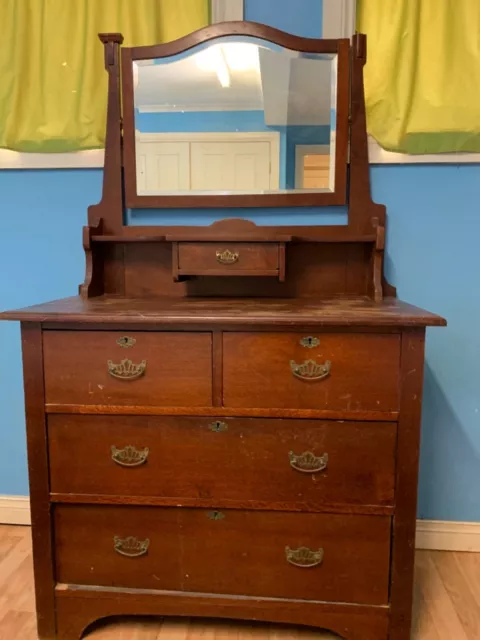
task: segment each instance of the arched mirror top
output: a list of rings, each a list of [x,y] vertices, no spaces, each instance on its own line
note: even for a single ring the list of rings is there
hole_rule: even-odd
[[[260,24],[241,22],[210,26],[171,43],[122,49],[124,162],[126,206],[132,208],[314,206],[346,204],[349,92],[349,41],[300,38]]]

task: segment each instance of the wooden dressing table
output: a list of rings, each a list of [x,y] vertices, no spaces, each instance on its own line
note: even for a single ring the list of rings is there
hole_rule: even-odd
[[[207,28],[170,44],[121,50],[120,34],[102,34],[109,90],[103,197],[99,204],[91,207],[83,236],[87,272],[78,296],[3,314],[2,319],[22,321],[22,333],[38,629],[41,640],[76,640],[96,619],[125,614],[223,617],[309,625],[328,629],[348,640],[406,640],[410,638],[419,443],[425,327],[446,325],[442,318],[397,300],[383,273],[386,208],[371,201],[363,87],[366,39],[360,34],[349,40],[305,40],[254,23],[227,23]],[[330,188],[259,190],[166,193],[156,187],[148,191],[149,157],[138,159],[141,94],[169,64],[190,65],[192,56],[230,43],[259,48],[249,77],[262,86],[265,116],[280,137],[291,133],[275,112],[271,86],[300,82],[307,65],[311,85],[313,63],[328,76],[332,100],[325,112],[330,128]],[[257,226],[241,208],[338,205],[348,203],[348,225]],[[126,226],[125,209],[193,208],[225,209],[225,218],[209,226]],[[287,112],[304,113],[316,98],[310,94],[301,102],[289,98]],[[243,174],[263,163],[260,147],[253,147]],[[164,171],[174,166],[159,146],[157,161]],[[230,65],[233,88],[241,71]],[[202,141],[203,163],[211,162]]]

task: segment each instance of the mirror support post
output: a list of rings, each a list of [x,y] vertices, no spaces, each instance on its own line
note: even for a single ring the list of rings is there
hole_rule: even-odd
[[[122,130],[120,84],[120,46],[123,42],[123,34],[115,33],[101,33],[99,37],[104,46],[105,68],[108,73],[108,92],[106,132],[102,198],[99,203],[88,208],[88,220],[89,226],[96,226],[101,219],[104,234],[116,234],[121,233],[123,222],[122,156]]]

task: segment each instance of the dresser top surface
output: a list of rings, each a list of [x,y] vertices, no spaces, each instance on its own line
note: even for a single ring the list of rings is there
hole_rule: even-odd
[[[27,322],[60,322],[119,324],[192,324],[199,325],[225,324],[289,326],[295,325],[342,326],[445,326],[446,322],[442,317],[393,298],[387,298],[378,303],[366,298],[341,298],[325,300],[311,299],[276,299],[254,298],[216,299],[196,298],[160,298],[138,299],[110,296],[103,296],[87,299],[75,296],[0,314],[0,320],[17,320]]]

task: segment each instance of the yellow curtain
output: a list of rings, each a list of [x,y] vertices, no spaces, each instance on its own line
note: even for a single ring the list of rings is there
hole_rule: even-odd
[[[480,152],[480,0],[358,0],[357,30],[367,34],[367,64],[365,68],[365,84],[368,130],[384,149],[414,154],[452,152]]]
[[[209,0],[0,0],[0,147],[27,152],[65,152],[97,148],[104,146],[107,85],[107,75],[104,69],[103,46],[96,35],[100,32],[122,32],[127,46],[138,46],[169,41],[209,24]]]

